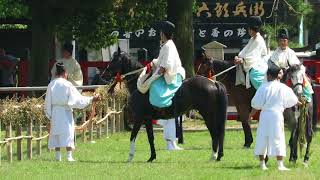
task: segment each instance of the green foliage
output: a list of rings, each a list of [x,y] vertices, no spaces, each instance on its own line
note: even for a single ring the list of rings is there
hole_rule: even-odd
[[[89,9],[88,10],[84,9],[77,10],[70,16],[62,21],[57,27],[58,34],[61,39],[71,39],[72,37],[83,46],[97,49],[103,47],[113,44],[117,41],[117,37],[111,34],[113,31],[121,29],[127,31],[134,31],[164,18],[166,11],[166,1],[164,0],[155,1],[141,0],[126,0],[118,1],[114,0],[112,5],[108,4],[104,6],[99,7],[93,11]]]
[[[80,0],[73,0],[76,7],[64,8],[62,0],[61,3],[61,8],[51,7],[49,6],[52,5],[56,6],[61,1],[52,2],[48,0],[37,4],[40,8],[31,7],[32,3],[28,3],[24,0],[0,0],[0,18],[6,18],[10,17],[15,18],[28,18],[32,8],[37,9],[43,9],[41,6],[48,9],[47,14],[45,15],[40,13],[40,17],[44,20],[38,23],[47,23],[53,26],[55,31],[61,40],[66,40],[75,39],[81,45],[86,47],[98,49],[113,44],[117,41],[117,37],[110,34],[115,30],[121,29],[127,31],[134,31],[164,18],[166,13],[167,0],[161,0],[154,1],[146,0],[99,0],[99,3],[95,2],[99,7],[91,8],[93,7],[87,8],[80,5],[84,2]]]
[[[24,0],[0,0],[0,18],[17,18],[28,17],[29,9],[29,7],[25,4]]]
[[[27,25],[21,24],[0,24],[0,29],[26,29],[29,27]]]

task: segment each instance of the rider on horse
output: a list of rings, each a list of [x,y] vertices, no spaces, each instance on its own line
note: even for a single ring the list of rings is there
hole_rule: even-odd
[[[305,74],[305,68],[297,57],[295,53],[292,49],[288,47],[288,43],[289,37],[287,29],[280,29],[278,33],[278,46],[279,46],[273,53],[268,63],[268,64],[272,63],[283,69],[285,71],[289,69],[291,67],[295,65],[300,65]],[[311,84],[309,78],[305,75],[304,75],[303,92],[303,96],[306,98],[307,102],[311,102],[313,92]]]
[[[153,69],[156,69],[154,73],[162,75],[150,85],[150,94],[149,99],[151,104],[157,108],[162,108],[171,106],[174,94],[182,84],[182,81],[185,77],[185,71],[182,66],[180,58],[176,47],[172,39],[173,37],[173,33],[175,28],[174,24],[168,21],[162,23],[160,35],[162,43],[160,51],[158,58],[152,61]]]
[[[246,88],[251,88],[250,81],[256,90],[261,84],[265,78],[265,72],[263,64],[263,57],[267,55],[267,50],[265,42],[263,38],[259,33],[260,27],[262,24],[261,18],[258,16],[251,16],[248,23],[249,27],[249,33],[251,37],[248,43],[240,52],[235,58],[234,63],[237,64],[243,64],[237,66],[236,85],[240,85],[241,84],[246,86]],[[244,76],[243,70],[246,74]]]

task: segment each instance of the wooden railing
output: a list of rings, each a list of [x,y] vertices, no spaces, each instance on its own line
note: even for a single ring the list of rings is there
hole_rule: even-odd
[[[92,121],[88,119],[87,110],[82,110],[82,118],[81,125],[76,127],[76,131],[75,140],[80,137],[82,142],[92,141],[96,138],[100,138],[104,135],[109,136],[114,133],[124,130],[124,116],[123,110],[125,105],[125,101],[116,100],[115,98],[111,98],[107,100],[106,105],[103,109],[98,109],[98,106],[95,111],[97,112]],[[26,151],[28,159],[32,159],[33,154],[33,148],[34,142],[36,143],[35,147],[36,155],[41,155],[44,143],[47,144],[47,139],[49,135],[48,131],[46,126],[33,124],[32,121],[25,127],[20,127],[20,126],[13,130],[11,123],[7,124],[5,127],[5,136],[1,138],[2,132],[1,127],[3,127],[0,120],[0,165],[2,159],[3,149],[6,149],[6,158],[10,164],[13,160],[13,144],[16,143],[16,159],[20,161],[23,160],[24,149],[23,146],[24,145],[23,140],[26,140]],[[48,149],[46,144],[45,149]],[[15,132],[15,135],[12,134]]]

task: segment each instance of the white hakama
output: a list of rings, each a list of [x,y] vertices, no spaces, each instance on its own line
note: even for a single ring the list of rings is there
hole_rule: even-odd
[[[45,104],[45,111],[46,115],[50,121],[51,126],[50,131],[48,147],[51,149],[58,147],[70,147],[73,149],[75,148],[74,143],[74,131],[75,131],[73,115],[73,108],[77,108],[82,109],[89,105],[92,101],[92,97],[88,97],[82,96],[76,88],[72,84],[72,83],[62,78],[57,78],[52,81],[49,85],[46,93]]]
[[[291,88],[280,82],[275,80],[276,81],[267,82],[261,85],[261,87],[257,91],[251,102],[251,106],[256,109],[261,110],[257,132],[256,144],[254,152],[255,156],[262,155],[267,155],[271,157],[276,156],[286,156],[286,151],[284,127],[284,123],[283,112],[285,108],[289,108],[297,104],[298,100]]]

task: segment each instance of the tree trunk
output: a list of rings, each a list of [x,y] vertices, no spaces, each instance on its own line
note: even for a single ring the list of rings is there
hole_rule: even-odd
[[[53,47],[49,44],[53,43],[53,27],[48,20],[49,9],[44,7],[39,3],[37,4],[33,3],[31,9],[32,7],[32,47],[31,51],[30,74],[31,86],[44,86],[48,84],[48,72],[49,74],[48,64],[50,57],[50,47]]]
[[[191,78],[194,74],[193,61],[194,46],[193,27],[193,0],[168,0],[168,13],[167,11],[168,16],[168,20],[174,23],[176,28],[175,31],[174,40],[176,44],[182,63],[182,64],[186,71],[186,76]]]

